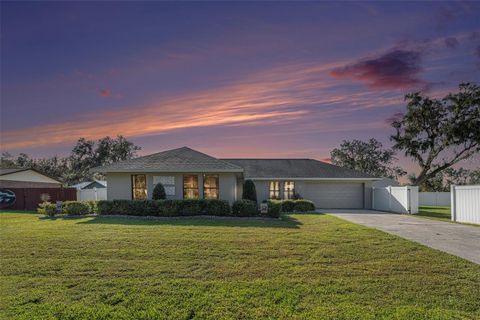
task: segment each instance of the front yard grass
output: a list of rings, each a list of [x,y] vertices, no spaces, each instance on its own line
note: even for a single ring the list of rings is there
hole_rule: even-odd
[[[451,211],[450,207],[436,206],[419,206],[419,212],[415,215],[418,216],[443,221],[447,221],[451,222]]]
[[[480,266],[464,260],[376,230],[356,225],[328,215],[289,215],[277,220],[187,218],[167,220],[151,220],[99,217],[72,219],[40,220],[36,214],[0,213],[1,276],[0,283],[0,318],[9,319],[294,319],[480,319]]]

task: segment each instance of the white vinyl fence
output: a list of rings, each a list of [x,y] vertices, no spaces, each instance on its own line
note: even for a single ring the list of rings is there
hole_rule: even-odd
[[[419,205],[422,206],[450,206],[451,204],[451,197],[450,192],[419,192]]]
[[[373,188],[372,197],[372,205],[374,210],[395,212],[398,213],[409,213],[411,214],[418,213],[418,187],[414,186],[396,187],[389,186],[387,187]]]
[[[476,224],[480,224],[480,185],[475,185],[457,186],[451,185],[451,211],[452,221],[462,222]]]
[[[81,201],[84,200],[107,200],[107,188],[92,188],[94,189],[89,189],[77,190],[77,200]]]

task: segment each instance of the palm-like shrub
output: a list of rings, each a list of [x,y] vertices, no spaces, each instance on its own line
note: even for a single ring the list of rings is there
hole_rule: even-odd
[[[162,200],[166,199],[166,194],[164,186],[160,183],[157,183],[153,190],[152,199],[155,200]]]
[[[246,180],[244,183],[243,190],[242,199],[257,202],[257,197],[255,185],[253,181],[251,180]]]

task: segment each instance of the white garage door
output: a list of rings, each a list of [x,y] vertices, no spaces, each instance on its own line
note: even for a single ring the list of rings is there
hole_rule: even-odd
[[[317,208],[333,208],[346,209],[348,208],[355,209],[364,207],[364,189],[362,183],[333,183],[311,182],[305,182],[305,188],[302,195],[304,198],[314,202]]]

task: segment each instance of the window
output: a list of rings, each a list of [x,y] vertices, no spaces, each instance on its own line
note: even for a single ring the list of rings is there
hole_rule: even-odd
[[[160,183],[164,186],[165,192],[167,196],[175,196],[175,177],[173,176],[153,176],[153,182],[154,188],[156,184]]]
[[[270,181],[269,188],[269,198],[272,199],[280,199],[280,182],[278,181]]]
[[[183,198],[186,199],[198,199],[199,197],[198,180],[198,176],[196,175],[184,175],[183,180]]]
[[[204,199],[218,199],[219,197],[219,176],[217,175],[204,175],[204,181],[203,179],[204,189]]]
[[[293,181],[284,181],[284,199],[293,199],[295,194],[295,182]]]
[[[146,176],[144,175],[132,175],[132,196],[133,200],[143,200],[147,199],[147,189]]]

